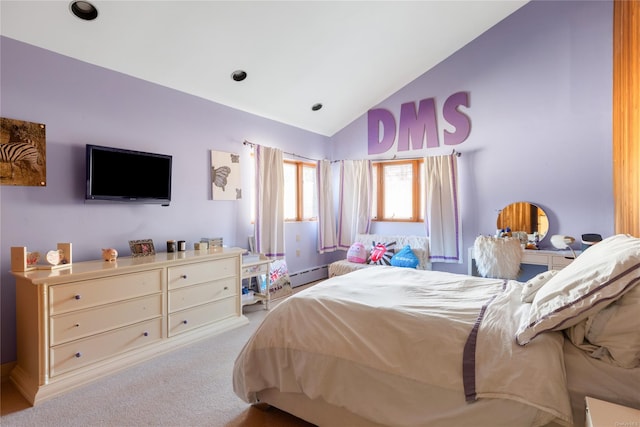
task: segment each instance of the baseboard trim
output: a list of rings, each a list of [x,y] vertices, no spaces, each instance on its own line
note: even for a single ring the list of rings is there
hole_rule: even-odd
[[[15,362],[11,362],[0,365],[0,380],[1,382],[5,382],[9,380],[9,375],[11,371],[15,366],[17,362],[13,361]]]

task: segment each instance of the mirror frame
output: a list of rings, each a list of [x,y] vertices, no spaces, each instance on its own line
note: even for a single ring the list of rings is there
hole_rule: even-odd
[[[549,218],[546,212],[540,206],[529,202],[521,201],[509,204],[499,211],[496,221],[496,226],[498,230],[510,228],[512,232],[524,231],[528,234],[532,234],[537,231],[539,236],[538,242],[542,241],[549,232]]]

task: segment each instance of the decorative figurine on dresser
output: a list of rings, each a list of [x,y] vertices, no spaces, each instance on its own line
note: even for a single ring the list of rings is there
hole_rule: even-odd
[[[104,260],[104,261],[111,262],[116,262],[117,256],[118,258],[118,253],[116,249],[112,248],[105,248],[107,249],[102,249],[102,256]]]

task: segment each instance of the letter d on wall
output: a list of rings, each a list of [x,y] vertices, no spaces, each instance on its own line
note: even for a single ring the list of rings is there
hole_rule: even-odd
[[[396,129],[396,123],[392,113],[390,111],[383,109],[374,109],[368,111],[368,155],[384,153],[389,150],[393,145],[395,141]],[[381,124],[382,126],[382,138],[380,138],[380,134]]]

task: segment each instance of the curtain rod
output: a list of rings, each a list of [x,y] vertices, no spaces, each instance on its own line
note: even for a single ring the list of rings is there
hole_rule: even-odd
[[[414,157],[398,158],[396,154],[391,158],[384,158],[368,159],[374,162],[387,161],[391,161],[414,160],[425,159],[423,158],[428,156],[418,157]],[[455,155],[457,157],[461,157],[462,153],[457,151],[453,148],[451,155]],[[332,163],[339,162],[342,160],[333,160]]]
[[[311,161],[315,162],[319,161],[319,160],[300,155],[297,154],[284,151],[282,152],[290,156],[293,156],[305,159]],[[252,147],[259,145],[260,144],[253,143],[249,141],[245,140],[244,139],[243,145],[248,145]]]
[[[404,160],[415,160],[420,159],[425,157],[401,158],[397,158],[397,155],[395,155],[389,159],[371,159],[371,161],[383,161]],[[313,159],[308,157],[289,152],[283,151],[283,153],[288,155],[297,157],[316,162],[319,160]],[[243,145],[248,145],[252,147],[259,145],[246,140],[244,140]],[[455,155],[457,157],[461,157],[462,153],[457,151],[458,150],[453,149],[451,155]],[[333,163],[341,161],[339,160],[334,160],[330,162]]]

